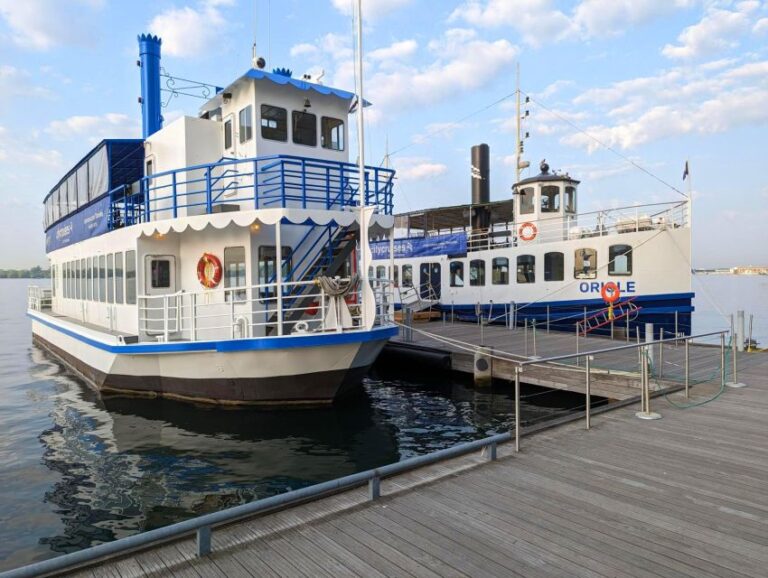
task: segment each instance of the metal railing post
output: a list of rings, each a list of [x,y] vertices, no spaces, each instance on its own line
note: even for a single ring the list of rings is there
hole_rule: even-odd
[[[191,341],[197,341],[196,332],[197,327],[196,318],[196,300],[197,294],[192,292],[190,301],[191,313]]]
[[[533,351],[533,355],[537,357],[537,350],[536,329],[536,321],[535,318],[532,322],[532,331]]]
[[[675,332],[676,339],[679,335],[679,327],[678,310],[675,310],[674,314]]]
[[[178,213],[178,209],[177,186],[177,173],[174,171],[172,174],[172,184],[173,206],[173,217],[177,219]]]
[[[196,551],[197,557],[201,557],[209,555],[211,552],[211,526],[204,526],[206,527],[199,528],[196,533]]]
[[[519,452],[520,448],[520,376],[521,368],[519,365],[515,367],[515,403],[514,401],[515,409],[515,453]]]
[[[662,379],[663,375],[664,365],[664,342],[663,344],[665,330],[662,328],[660,328],[659,356],[658,379]]]
[[[721,387],[725,385],[725,334],[721,332],[720,339],[720,363],[721,383]]]
[[[589,430],[591,426],[591,362],[594,356],[587,355],[585,358],[585,375],[586,373],[585,390],[586,401],[585,410],[585,421],[586,429]]]
[[[684,365],[684,370],[685,374],[684,378],[685,392],[685,397],[689,399],[690,379],[690,350],[690,340],[686,339],[684,343],[684,358],[685,356]]]
[[[626,336],[626,342],[629,343],[630,339],[630,328],[629,313],[629,309],[627,310],[626,319],[626,328],[625,332]]]
[[[731,352],[732,356],[732,381],[726,383],[727,386],[733,388],[740,388],[745,386],[745,384],[738,381],[737,376],[737,365],[738,343],[741,339],[740,331],[734,331],[732,326],[731,338],[732,342]]]
[[[380,497],[380,477],[375,475],[370,479],[368,484],[369,492],[369,498],[371,501],[376,500]]]
[[[550,308],[549,304],[546,308],[547,315],[546,320],[546,330],[549,335],[550,331]]]
[[[163,329],[164,341],[168,342],[169,337],[168,318],[168,296],[164,294],[163,299]]]
[[[525,353],[526,358],[528,355],[528,320],[526,317],[524,320],[524,335]]]
[[[487,447],[487,457],[489,461],[496,461],[497,457],[497,443],[495,442],[491,442]]]
[[[212,192],[211,188],[212,186],[211,175],[211,169],[210,167],[206,169],[206,212],[211,215],[212,211]]]

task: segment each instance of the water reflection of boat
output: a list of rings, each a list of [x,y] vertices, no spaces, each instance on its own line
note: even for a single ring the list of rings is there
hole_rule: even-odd
[[[64,533],[42,540],[55,551],[70,551],[171,523],[193,516],[398,460],[394,431],[380,417],[367,397],[361,397],[353,405],[297,411],[273,411],[205,409],[169,400],[138,400],[134,398],[101,398],[85,386],[73,384],[57,396],[51,418],[54,425],[39,435],[44,449],[43,463],[62,476],[47,493],[45,500],[54,505],[64,524]]]

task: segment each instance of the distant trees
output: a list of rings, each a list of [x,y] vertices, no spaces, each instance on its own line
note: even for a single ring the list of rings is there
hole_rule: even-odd
[[[43,269],[39,266],[35,266],[30,269],[0,269],[0,279],[9,278],[32,279],[50,278],[50,269]]]

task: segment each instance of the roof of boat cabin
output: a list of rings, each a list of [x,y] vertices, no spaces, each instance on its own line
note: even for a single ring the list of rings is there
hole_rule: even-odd
[[[563,181],[579,185],[580,181],[574,179],[567,174],[547,173],[541,173],[538,175],[521,180],[514,185],[512,189],[520,187],[520,186],[537,182],[554,182]]]
[[[468,204],[428,209],[399,214],[395,216],[395,227],[400,228],[406,228],[424,230],[442,230],[468,227],[470,219],[470,210],[479,207],[486,207],[490,209],[491,217],[491,225],[513,222],[513,210],[514,202],[512,198],[480,205],[472,205]]]

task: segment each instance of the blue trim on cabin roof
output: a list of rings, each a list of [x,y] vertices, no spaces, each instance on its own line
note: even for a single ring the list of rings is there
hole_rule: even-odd
[[[398,334],[399,327],[378,327],[368,331],[354,332],[295,335],[287,336],[211,341],[152,343],[113,345],[88,337],[77,332],[60,326],[35,313],[28,312],[27,316],[53,329],[93,347],[110,353],[127,355],[138,354],[159,354],[208,351],[223,352],[288,349],[360,343],[388,339]]]
[[[253,78],[258,80],[265,79],[269,80],[276,84],[281,85],[289,84],[301,90],[307,91],[312,90],[324,95],[333,95],[345,100],[351,101],[355,98],[355,94],[351,92],[305,81],[282,75],[267,72],[263,70],[255,69],[250,69],[243,77]],[[370,106],[370,102],[364,100],[365,106]]]

